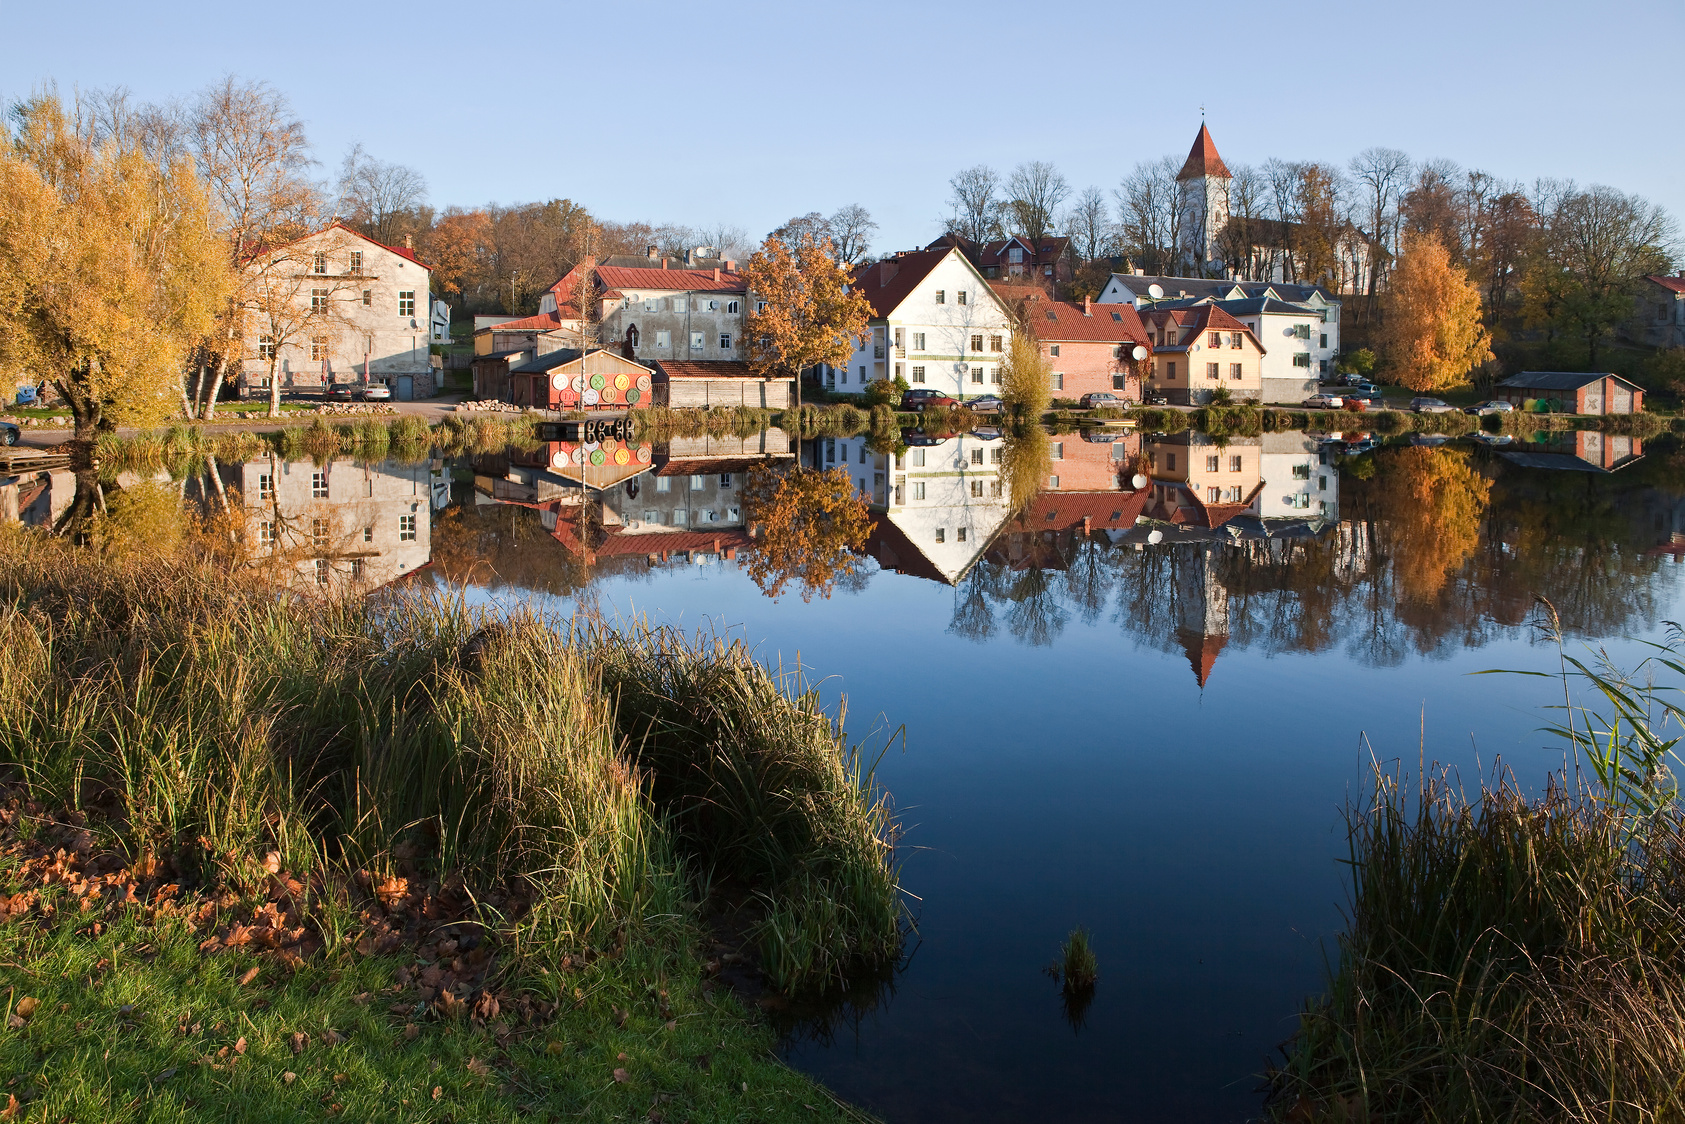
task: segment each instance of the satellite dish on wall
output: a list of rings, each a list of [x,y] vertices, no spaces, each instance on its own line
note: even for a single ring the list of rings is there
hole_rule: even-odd
[[[1155,283],[1148,285],[1147,294],[1151,299],[1155,300],[1164,298],[1164,292],[1163,287]]]
[[[1152,530],[1147,537],[1147,541],[1151,544],[1156,545],[1162,542],[1164,537],[1163,532],[1159,530]]]
[[[1135,474],[1132,478],[1131,482],[1134,489],[1139,490],[1147,486],[1149,480],[1147,476],[1140,474]]]
[[[1139,361],[1146,359],[1149,353],[1148,349],[1142,345],[1138,344],[1134,346],[1131,355],[1134,360]]]

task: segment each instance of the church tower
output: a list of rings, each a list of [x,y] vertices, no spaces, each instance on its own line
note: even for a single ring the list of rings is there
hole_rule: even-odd
[[[1202,124],[1178,178],[1183,211],[1179,245],[1187,266],[1202,274],[1206,271],[1207,264],[1219,260],[1218,238],[1229,218],[1229,190],[1232,176],[1219,155],[1208,129]]]

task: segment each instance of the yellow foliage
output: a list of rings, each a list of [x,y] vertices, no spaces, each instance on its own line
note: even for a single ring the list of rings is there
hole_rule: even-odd
[[[862,551],[873,524],[864,501],[855,495],[851,478],[844,469],[821,470],[798,467],[779,469],[761,463],[750,469],[743,498],[745,517],[755,532],[756,544],[748,558],[748,573],[769,597],[777,598],[791,580],[797,581],[805,602],[816,593],[828,598],[836,581],[854,564],[856,552]]]
[[[1399,449],[1387,462],[1382,483],[1385,510],[1393,530],[1395,576],[1403,595],[1417,599],[1436,597],[1450,576],[1472,556],[1478,544],[1480,526],[1488,508],[1491,482],[1472,467],[1466,454],[1453,449],[1415,446]]]
[[[1012,334],[1008,350],[1000,371],[1003,401],[1011,412],[1037,423],[1050,405],[1052,389],[1051,365],[1034,336],[1027,330],[1021,328]]]
[[[234,286],[226,249],[212,228],[209,200],[189,161],[159,163],[135,146],[96,140],[75,128],[56,97],[44,96],[25,104],[19,115],[11,146],[0,157],[0,362],[52,381],[73,409],[78,440],[91,440],[100,429],[154,422],[167,415],[180,401],[180,379],[190,350],[211,331]]]
[[[792,249],[776,238],[769,238],[762,249],[750,257],[742,272],[751,299],[766,305],[749,313],[744,324],[750,364],[759,373],[793,375],[818,364],[842,365],[865,338],[872,308],[862,295],[848,290],[849,272],[832,258],[832,245],[830,239],[804,240]]]
[[[1466,271],[1454,265],[1445,247],[1430,234],[1409,236],[1391,278],[1382,340],[1399,384],[1422,393],[1462,383],[1472,368],[1493,358],[1488,334],[1481,321],[1481,301],[1478,290],[1468,279]]]

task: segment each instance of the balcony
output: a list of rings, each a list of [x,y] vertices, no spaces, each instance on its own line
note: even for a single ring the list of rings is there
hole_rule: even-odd
[[[881,361],[884,357],[884,345],[880,344],[876,344],[874,347],[874,353],[873,358]]]

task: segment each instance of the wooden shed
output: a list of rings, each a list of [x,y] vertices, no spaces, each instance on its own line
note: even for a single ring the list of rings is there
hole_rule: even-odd
[[[792,382],[787,378],[767,378],[756,374],[747,362],[732,360],[700,361],[678,361],[656,360],[656,404],[677,408],[705,408],[717,406],[746,406],[779,409],[787,408],[791,404]]]
[[[1516,408],[1533,412],[1559,412],[1596,415],[1642,413],[1644,389],[1614,373],[1581,372],[1524,371],[1494,385],[1494,397],[1511,402]]]
[[[654,371],[614,352],[599,349],[583,352],[577,349],[563,349],[539,356],[510,370],[510,401],[519,406],[551,410],[621,410],[646,408],[653,403]]]

